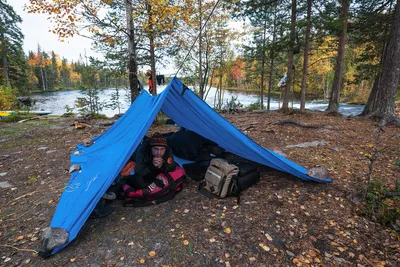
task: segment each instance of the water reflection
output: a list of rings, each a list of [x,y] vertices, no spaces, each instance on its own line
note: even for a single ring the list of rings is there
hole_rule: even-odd
[[[36,102],[32,109],[37,110],[45,110],[52,111],[52,115],[61,115],[65,113],[67,104],[71,108],[75,106],[75,102],[78,97],[84,97],[86,96],[79,91],[59,91],[55,92],[49,92],[33,95],[32,97]],[[223,100],[224,106],[232,97],[237,97],[237,100],[245,107],[249,106],[250,104],[258,102],[260,98],[259,95],[233,91],[225,91],[223,95]],[[339,106],[339,112],[345,115],[357,115],[361,113],[365,105],[342,104]],[[306,102],[306,109],[324,111],[328,105],[327,101],[314,100]],[[129,95],[126,89],[119,89],[121,112],[125,112],[129,107]],[[111,95],[115,93],[115,89],[104,89],[99,96],[100,98],[100,102],[106,103],[110,103]],[[207,96],[206,102],[212,107],[214,107],[214,103],[216,88],[212,87]],[[102,113],[109,117],[111,117],[118,113],[118,110],[104,107]],[[271,109],[274,110],[279,109],[281,105],[281,101],[272,98],[270,105]],[[299,110],[300,105],[299,101],[290,102],[289,106]],[[164,90],[166,86],[161,86],[156,89],[160,92]],[[264,98],[264,105],[268,104],[266,95]],[[73,112],[78,112],[75,107]]]

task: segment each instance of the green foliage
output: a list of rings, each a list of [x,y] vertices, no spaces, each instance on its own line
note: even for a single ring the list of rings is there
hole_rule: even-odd
[[[28,65],[25,58],[25,55],[22,48],[24,36],[17,24],[22,22],[21,18],[15,11],[12,6],[5,1],[0,1],[0,55],[1,61],[0,84],[18,89],[19,92],[24,92],[27,87],[27,75]]]
[[[231,110],[238,109],[243,107],[243,104],[239,103],[241,102],[237,100],[239,98],[236,96],[232,96],[230,100],[231,101],[226,100],[226,104],[224,105],[223,109]]]
[[[64,109],[65,108],[66,109],[66,113],[70,113],[73,112],[74,108],[69,106],[70,105],[65,105]]]
[[[105,107],[110,108],[113,110],[118,109],[118,114],[122,113],[121,112],[121,107],[120,98],[119,89],[117,88],[115,88],[115,90],[111,95],[110,101],[106,104],[105,103]]]
[[[247,107],[251,110],[261,110],[260,105],[260,100],[257,101],[252,103]],[[265,105],[263,105],[262,109],[265,109]]]
[[[365,204],[364,205],[361,210],[361,214],[365,215],[370,218],[375,219],[379,222],[383,224],[388,225],[391,223],[395,223],[396,219],[400,216],[400,208],[397,204],[397,207],[395,202],[400,200],[400,198],[396,197],[392,199],[385,196],[387,188],[383,182],[374,178],[370,183]]]
[[[108,117],[104,114],[92,114],[92,118],[95,119],[108,119]]]
[[[0,86],[0,110],[12,110],[16,108],[17,106],[16,91],[12,89],[6,87],[4,88]]]
[[[400,168],[400,161],[397,161],[393,163],[396,167]]]
[[[86,96],[84,97],[78,98],[75,102],[79,112],[81,115],[85,115],[89,114],[93,115],[100,114],[104,106],[104,101],[100,101],[100,97],[99,96],[102,90],[100,89],[92,88],[88,88],[90,89],[82,89],[82,93]]]

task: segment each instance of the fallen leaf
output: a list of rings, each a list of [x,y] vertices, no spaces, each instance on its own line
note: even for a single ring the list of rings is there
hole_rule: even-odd
[[[332,241],[330,244],[332,245],[330,246],[339,246],[337,243]]]
[[[16,239],[21,240],[25,237],[21,235],[21,236],[16,237],[18,238]]]
[[[142,258],[139,260],[140,264],[144,264],[145,262],[146,261]]]
[[[75,262],[76,258],[72,258],[71,257],[70,262]]]
[[[119,220],[124,221],[125,219],[125,217],[121,217],[121,219]]]
[[[273,239],[268,233],[266,234],[265,235],[269,241],[272,241]]]
[[[251,257],[249,258],[250,262],[252,262],[256,261],[256,258],[255,257]]]
[[[4,261],[5,262],[7,262],[11,261],[11,258],[7,257]]]
[[[189,241],[188,240],[184,240],[183,244],[184,242],[184,245],[188,245],[189,243]]]
[[[124,257],[122,257],[121,256],[120,261],[123,261],[124,259]]]
[[[133,246],[134,244],[134,242],[130,242],[129,241],[128,246]]]
[[[231,229],[228,227],[229,228],[225,228],[224,231],[226,234],[230,234],[231,233]]]
[[[262,243],[259,243],[260,248],[261,247],[266,251],[270,251],[270,248]]]
[[[216,241],[215,238],[211,238],[209,241],[212,243]]]
[[[154,251],[150,251],[148,254],[152,257],[156,256],[156,252]]]

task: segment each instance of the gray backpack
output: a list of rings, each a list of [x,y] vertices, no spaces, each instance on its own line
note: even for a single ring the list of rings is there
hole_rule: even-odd
[[[209,197],[224,198],[228,196],[236,196],[239,192],[236,179],[239,172],[239,168],[235,165],[228,163],[225,159],[219,158],[212,159],[205,175],[203,182],[199,185],[199,189],[201,193]]]

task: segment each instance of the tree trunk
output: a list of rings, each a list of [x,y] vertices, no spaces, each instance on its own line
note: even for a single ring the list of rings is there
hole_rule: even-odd
[[[266,22],[266,18],[264,18],[263,33],[263,37],[262,56],[262,60],[261,79],[261,84],[260,93],[261,91],[260,100],[260,109],[263,110],[264,108],[263,102],[264,100],[264,86],[265,68],[266,56],[265,52],[266,36],[266,26],[267,28]],[[265,9],[265,6],[264,7]]]
[[[135,100],[138,95],[138,85],[137,72],[136,49],[134,27],[132,12],[132,0],[125,0],[126,16],[127,27],[128,37],[128,64],[129,80],[129,84],[131,95],[131,104]]]
[[[157,81],[156,77],[155,58],[155,53],[154,34],[152,20],[152,9],[151,5],[147,2],[148,19],[150,32],[149,34],[150,46],[150,59],[152,84],[152,95],[157,95]]]
[[[269,112],[270,108],[271,93],[272,87],[273,74],[274,64],[275,54],[275,50],[276,49],[272,48],[270,56],[271,62],[269,72],[268,94],[267,110],[268,110]],[[272,44],[274,44],[276,39],[276,11],[274,14],[273,31],[273,35]],[[275,12],[276,10],[276,5],[275,7]]]
[[[46,91],[45,83],[43,71],[42,67],[40,67],[40,72],[41,76],[42,84],[43,91]]]
[[[342,76],[344,61],[345,46],[346,42],[348,20],[349,0],[342,0],[341,15],[342,26],[341,33],[339,37],[338,52],[336,60],[335,72],[330,97],[329,103],[328,107],[326,111],[331,112],[337,113],[338,112],[340,96],[340,91],[342,83]]]
[[[308,71],[308,63],[309,43],[310,36],[311,20],[311,16],[312,0],[307,0],[307,20],[306,35],[305,39],[304,56],[303,68],[302,79],[301,91],[300,104],[300,111],[303,112],[305,111],[305,103],[306,87],[306,83]]]
[[[198,1],[199,7],[199,38],[198,36],[199,42],[199,96],[202,100],[203,98],[203,85],[202,62],[202,1],[200,0]]]
[[[395,96],[397,89],[398,91],[400,76],[400,0],[397,0],[397,3],[392,24],[392,28],[390,38],[388,42],[382,64],[382,71],[378,75],[376,83],[376,97],[373,97],[371,111],[367,115],[380,119],[385,123],[396,118],[394,113],[395,107]],[[375,93],[374,90],[370,94]]]
[[[285,112],[289,111],[288,103],[289,105],[290,93],[291,85],[292,83],[294,54],[295,40],[296,13],[297,5],[297,4],[296,0],[292,0],[291,18],[290,33],[290,39],[288,61],[287,79],[286,82],[285,92],[284,96],[281,110]]]
[[[3,62],[3,66],[5,81],[5,86],[8,87],[9,85],[9,77],[8,70],[7,53],[7,49],[6,38],[5,38],[3,33],[1,34],[2,46],[2,52]]]
[[[376,104],[377,90],[381,79],[382,73],[381,69],[382,69],[384,58],[386,57],[388,45],[388,41],[390,32],[390,28],[388,26],[385,30],[385,38],[383,43],[380,61],[380,70],[375,79],[366,104],[363,111],[360,115],[362,116],[366,116],[367,115],[372,114],[375,109],[374,107]]]

